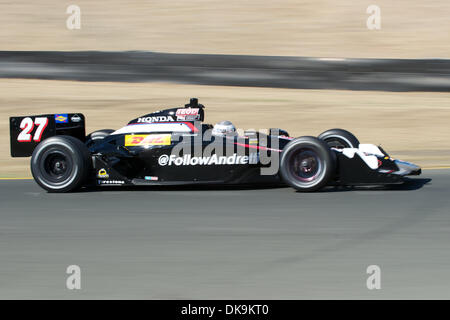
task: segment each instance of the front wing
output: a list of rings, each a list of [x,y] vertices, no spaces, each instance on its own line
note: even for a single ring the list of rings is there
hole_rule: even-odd
[[[403,177],[407,175],[421,175],[421,168],[414,164],[392,158],[380,147],[370,144],[360,144],[358,148],[333,149],[337,157],[337,182],[342,185],[370,185],[393,184],[404,183]]]

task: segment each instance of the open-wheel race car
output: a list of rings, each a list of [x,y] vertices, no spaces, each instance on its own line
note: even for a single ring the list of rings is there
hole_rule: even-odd
[[[404,176],[421,174],[419,166],[391,158],[381,147],[370,144],[361,144],[353,134],[341,129],[332,129],[324,132],[317,137],[309,136],[293,138],[283,129],[271,129],[264,131],[246,131],[239,133],[230,121],[226,121],[213,125],[204,123],[205,108],[194,97],[184,107],[172,108],[151,113],[132,120],[124,127],[117,130],[105,129],[85,135],[85,116],[80,113],[48,114],[43,115],[10,117],[11,157],[31,157],[31,171],[35,181],[48,192],[68,192],[87,186],[182,185],[201,184],[254,184],[263,183],[286,184],[300,191],[316,191],[328,185],[381,185],[402,183]]]

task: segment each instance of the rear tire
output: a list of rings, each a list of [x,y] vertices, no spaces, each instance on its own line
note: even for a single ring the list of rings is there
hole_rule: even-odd
[[[89,152],[85,145],[79,139],[69,136],[60,135],[48,138],[39,144],[35,149],[31,158],[31,171],[35,181],[44,189],[50,192],[56,192],[60,193],[73,191],[81,187],[86,181],[91,168],[91,157]]]
[[[318,138],[324,141],[331,147],[339,149],[346,148],[358,148],[360,143],[358,139],[350,132],[346,130],[340,129],[331,129],[319,134]]]
[[[92,146],[97,142],[104,139],[104,138],[108,136],[116,130],[110,129],[101,129],[103,130],[98,130],[91,133],[86,137],[86,141],[85,144],[88,148]]]
[[[299,191],[306,192],[316,191],[327,185],[334,175],[336,166],[332,151],[325,142],[315,137],[305,136],[293,140],[287,144],[282,153],[280,163],[280,174],[283,181],[287,184]]]

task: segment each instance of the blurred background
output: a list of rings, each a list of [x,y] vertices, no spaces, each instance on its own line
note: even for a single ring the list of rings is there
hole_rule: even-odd
[[[179,53],[205,53],[331,57],[412,58],[449,58],[450,33],[450,2],[443,0],[422,1],[418,0],[361,0],[357,1],[347,0],[334,1],[330,0],[249,0],[245,1],[231,0],[227,1],[213,0],[130,0],[125,2],[117,0],[82,0],[68,1],[42,0],[35,2],[20,0],[11,1],[1,0],[0,50],[144,50]],[[81,8],[81,29],[74,31],[66,28],[66,10],[72,4]],[[377,5],[381,10],[381,30],[371,32],[365,24],[369,16],[366,11],[370,5]]]
[[[0,0],[0,51],[127,51],[136,50],[172,53],[216,54],[332,58],[388,58],[411,59],[450,58],[450,2],[442,0],[432,1],[386,1],[317,0],[313,1],[288,0],[272,1],[159,0],[145,1],[88,0],[68,1],[44,0],[33,2],[21,0],[8,1]],[[427,167],[450,166],[449,92],[382,91],[322,90],[200,85],[162,81],[140,83],[29,79],[3,77],[0,81],[0,145],[4,151],[0,156],[0,177],[29,176],[28,159],[11,159],[9,153],[8,116],[45,113],[82,112],[87,116],[87,131],[105,128],[118,128],[126,124],[128,120],[166,106],[178,106],[186,103],[189,97],[198,97],[207,108],[206,121],[213,123],[225,119],[232,120],[239,128],[253,128],[282,127],[294,135],[314,135],[333,127],[341,127],[353,132],[364,142],[380,144],[395,157],[403,158]],[[71,14],[66,12],[70,4],[80,7],[80,29],[68,29],[67,21]],[[373,4],[380,8],[380,29],[370,30],[366,23],[371,15],[367,10]],[[11,67],[0,60],[0,70]],[[442,74],[443,79],[449,81],[449,74]],[[417,81],[430,81],[418,76]],[[68,68],[64,72],[76,72]]]

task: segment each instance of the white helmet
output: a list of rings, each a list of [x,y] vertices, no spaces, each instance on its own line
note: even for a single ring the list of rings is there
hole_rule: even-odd
[[[232,122],[230,121],[222,121],[214,125],[212,132],[212,135],[217,136],[232,136],[236,135],[236,129]]]

